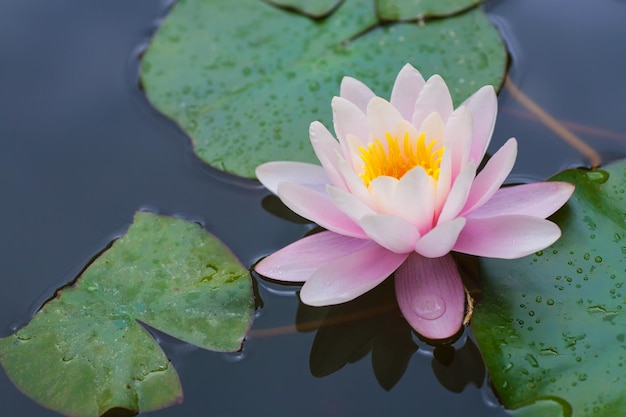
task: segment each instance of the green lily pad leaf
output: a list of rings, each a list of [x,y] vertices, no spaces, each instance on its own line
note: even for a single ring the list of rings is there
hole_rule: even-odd
[[[492,378],[495,390],[506,407],[513,409],[542,400],[553,400],[569,412],[562,414],[575,417],[592,416],[622,416],[626,406],[626,281],[626,159],[595,171],[567,170],[552,178],[576,184],[576,190],[568,204],[551,218],[561,227],[562,236],[554,245],[536,254],[516,260],[481,259],[484,297],[475,310],[472,326]]]
[[[266,0],[273,4],[291,10],[297,11],[314,18],[321,18],[330,14],[343,0]]]
[[[563,403],[555,400],[556,399],[541,399],[531,404],[512,410],[510,414],[513,417],[570,417],[572,414],[571,406],[567,403]]]
[[[237,351],[251,323],[254,306],[249,273],[219,241],[196,224],[140,211],[124,237],[118,240],[89,266],[74,284],[59,291],[55,297],[44,305],[29,324],[15,334],[0,340],[0,361],[9,377],[21,391],[44,406],[70,416],[99,416],[111,408],[119,407],[135,411],[148,411],[162,408],[182,400],[182,390],[178,375],[153,337],[139,322],[144,323],[180,339],[207,349],[226,351]]]
[[[379,14],[382,19],[391,21],[400,20],[417,20],[429,17],[449,16],[467,9],[479,4],[482,0],[376,0]]]
[[[339,93],[339,85],[344,74],[358,78],[383,97],[389,97],[395,77],[405,63],[411,63],[427,77],[437,72],[446,79],[457,104],[485,84],[500,86],[506,65],[506,50],[496,30],[481,10],[477,9],[451,18],[433,21],[421,26],[414,22],[380,25],[372,0],[346,0],[326,18],[316,21],[257,0],[224,1],[218,0],[180,0],[155,36],[143,58],[141,80],[149,99],[155,107],[178,123],[190,136],[198,156],[212,166],[240,176],[253,177],[256,165],[273,160],[289,160],[318,163],[308,138],[308,125],[317,119],[332,127],[330,99]]]

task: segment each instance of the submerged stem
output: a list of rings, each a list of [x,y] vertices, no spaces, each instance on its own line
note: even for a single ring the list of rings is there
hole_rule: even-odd
[[[356,321],[391,312],[398,306],[390,303],[368,311],[361,311],[333,318],[325,318],[321,320],[316,320],[303,323],[282,326],[262,329],[253,329],[248,333],[248,337],[253,338],[257,338],[282,335],[296,333],[299,331],[310,331],[332,326],[348,322]]]
[[[581,139],[561,123],[555,119],[527,96],[515,85],[507,75],[504,84],[514,98],[528,110],[537,117],[551,130],[560,136],[574,148],[585,156],[590,162],[592,168],[598,167],[601,163],[601,157],[597,151],[588,145]]]

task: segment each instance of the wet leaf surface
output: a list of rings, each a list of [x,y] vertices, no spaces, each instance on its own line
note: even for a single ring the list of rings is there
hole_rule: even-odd
[[[139,212],[127,233],[94,261],[72,285],[57,292],[56,296],[44,305],[28,325],[15,334],[0,340],[0,361],[11,379],[21,391],[46,407],[71,416],[99,416],[111,408],[122,408],[135,411],[147,411],[161,408],[182,400],[182,389],[177,373],[153,337],[140,322],[187,342],[208,349],[220,351],[237,351],[251,323],[254,306],[249,273],[221,242],[197,225],[183,220]]]
[[[624,307],[626,296],[626,162],[622,160],[595,171],[568,170],[558,174],[552,179],[574,183],[577,190],[566,206],[552,217],[561,226],[562,236],[554,245],[536,254],[514,261],[489,259],[481,259],[484,297],[476,308],[472,326],[492,378],[494,387],[505,406],[512,409],[535,403],[538,410],[553,410],[546,415],[599,416],[621,416],[626,408],[626,317]],[[535,415],[520,411],[519,415]]]
[[[266,0],[277,6],[286,8],[288,10],[292,10],[309,16],[313,18],[321,18],[326,16],[329,14],[345,0],[270,0]]]
[[[429,21],[424,26],[414,22],[380,25],[373,0],[346,0],[326,18],[316,20],[258,0],[227,2],[217,0],[183,1],[178,2],[153,39],[142,61],[141,80],[149,99],[155,107],[178,123],[191,138],[197,156],[212,166],[240,176],[253,177],[257,165],[272,160],[317,161],[309,142],[308,129],[310,122],[319,120],[331,127],[330,99],[339,93],[339,84],[345,74],[365,82],[380,96],[389,97],[396,74],[405,63],[411,63],[426,76],[439,73],[446,79],[457,104],[485,84],[500,86],[506,65],[506,51],[498,34],[481,9],[476,9],[451,18]]]
[[[447,16],[464,10],[481,2],[481,0],[376,0],[379,16],[384,20],[413,20],[436,16]]]

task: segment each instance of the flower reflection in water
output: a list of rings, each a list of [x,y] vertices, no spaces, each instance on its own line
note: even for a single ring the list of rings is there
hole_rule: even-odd
[[[403,318],[395,298],[395,293],[392,280],[387,280],[370,292],[352,301],[339,305],[320,308],[316,308],[300,303],[297,315],[297,329],[301,332],[317,331],[310,353],[310,370],[314,376],[323,377],[338,371],[348,365],[364,359],[370,353],[373,372],[380,386],[386,390],[391,390],[402,377],[413,354],[418,352],[432,358],[433,373],[442,385],[451,392],[460,393],[469,383],[481,388],[485,380],[486,370],[477,347],[468,335],[460,334],[458,339],[444,342],[425,342],[414,337],[412,329]]]

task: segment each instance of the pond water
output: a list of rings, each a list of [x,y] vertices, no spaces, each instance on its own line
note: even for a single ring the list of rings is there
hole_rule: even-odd
[[[0,188],[3,198],[0,220],[0,336],[5,337],[26,324],[55,289],[73,280],[93,257],[128,227],[136,210],[145,208],[198,221],[227,244],[246,266],[305,234],[313,226],[274,214],[276,203],[257,182],[235,178],[207,167],[194,156],[188,139],[177,126],[153,109],[138,86],[138,57],[169,8],[167,1],[50,2],[46,0],[3,0],[0,5]],[[242,353],[230,354],[208,352],[157,334],[180,375],[185,393],[184,404],[149,414],[156,416],[405,416],[507,416],[489,387],[485,368],[468,332],[451,346],[434,348],[417,339],[398,318],[384,286],[363,303],[379,304],[384,313],[364,318],[358,304],[330,309],[312,309],[298,305],[297,286],[284,286],[258,280],[259,314]],[[502,32],[511,52],[510,78],[549,113],[565,122],[608,160],[626,156],[626,120],[623,113],[626,24],[626,2],[618,0],[569,1],[501,0],[487,3],[487,12]],[[563,168],[587,164],[584,158],[534,118],[505,90],[499,95],[500,112],[491,149],[497,149],[510,135],[519,138],[520,152],[511,180],[541,180]],[[0,414],[40,417],[57,415],[28,399],[0,372]]]

